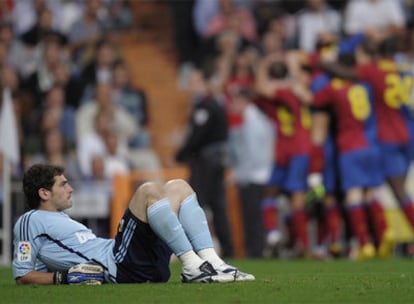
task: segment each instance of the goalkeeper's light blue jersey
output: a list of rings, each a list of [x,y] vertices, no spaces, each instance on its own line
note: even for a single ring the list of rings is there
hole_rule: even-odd
[[[72,219],[64,212],[54,212],[39,210],[31,210],[22,215],[15,224],[14,231],[14,243],[13,272],[14,278],[21,277],[33,270],[50,272],[58,270],[60,271],[65,270],[79,263],[92,262],[98,263],[102,265],[106,268],[106,277],[108,281],[112,281],[116,274],[116,268],[113,253],[114,239],[109,239],[99,238],[89,229],[82,224]]]

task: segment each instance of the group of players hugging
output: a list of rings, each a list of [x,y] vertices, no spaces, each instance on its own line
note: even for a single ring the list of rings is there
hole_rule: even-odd
[[[275,163],[262,205],[262,210],[268,245],[277,248],[282,242],[300,257],[312,256],[320,258],[344,256],[364,260],[376,257],[385,258],[393,255],[396,236],[387,221],[378,188],[387,184],[407,221],[414,229],[414,205],[406,190],[406,178],[410,163],[414,156],[414,124],[411,95],[413,80],[410,63],[397,59],[399,40],[394,37],[377,39],[361,34],[339,41],[332,36],[321,37],[316,53],[306,54],[300,51],[292,51],[282,54],[274,54],[263,59],[257,70],[255,88],[258,94],[255,102],[277,125]],[[287,196],[290,203],[288,212],[280,216],[280,198]],[[311,239],[308,230],[311,216],[315,218],[317,230],[315,240]],[[311,249],[311,243],[317,245]]]

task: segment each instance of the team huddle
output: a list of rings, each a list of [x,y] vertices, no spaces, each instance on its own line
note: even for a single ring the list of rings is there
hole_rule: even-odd
[[[305,55],[296,51],[264,59],[256,74],[256,88],[259,94],[255,102],[277,125],[276,159],[269,185],[271,189],[262,204],[265,227],[269,235],[273,235],[273,245],[280,241],[280,226],[277,222],[277,193],[284,192],[289,194],[291,212],[286,222],[290,242],[300,256],[310,252],[307,228],[308,216],[305,206],[309,193],[317,197],[323,207],[322,215],[318,217],[318,230],[317,245],[325,246],[328,254],[337,255],[343,252],[341,224],[346,221],[352,238],[357,240],[359,249],[357,258],[366,259],[377,256],[386,257],[391,255],[393,235],[387,224],[383,208],[378,195],[378,187],[388,183],[410,225],[414,227],[414,205],[405,188],[405,181],[410,164],[414,156],[414,121],[411,109],[411,96],[413,77],[408,64],[402,60],[396,61],[397,40],[390,38],[375,40],[360,34],[340,42],[324,41],[315,53]],[[343,196],[343,203],[338,201],[338,192]]]

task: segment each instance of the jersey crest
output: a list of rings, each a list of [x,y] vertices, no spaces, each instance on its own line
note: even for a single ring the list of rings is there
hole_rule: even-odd
[[[17,260],[20,262],[31,262],[31,246],[30,242],[19,242],[18,245]]]

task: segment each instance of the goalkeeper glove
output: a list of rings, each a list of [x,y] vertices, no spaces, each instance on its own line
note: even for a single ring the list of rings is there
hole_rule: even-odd
[[[100,285],[104,280],[104,270],[102,266],[94,264],[82,263],[72,267],[65,271],[55,271],[53,275],[53,283],[56,285],[64,284],[75,285]]]
[[[325,186],[324,188],[322,174],[318,173],[313,173],[308,176],[308,180],[307,181],[310,188],[310,191],[307,192],[305,197],[305,201],[308,203],[321,199],[326,193]]]

